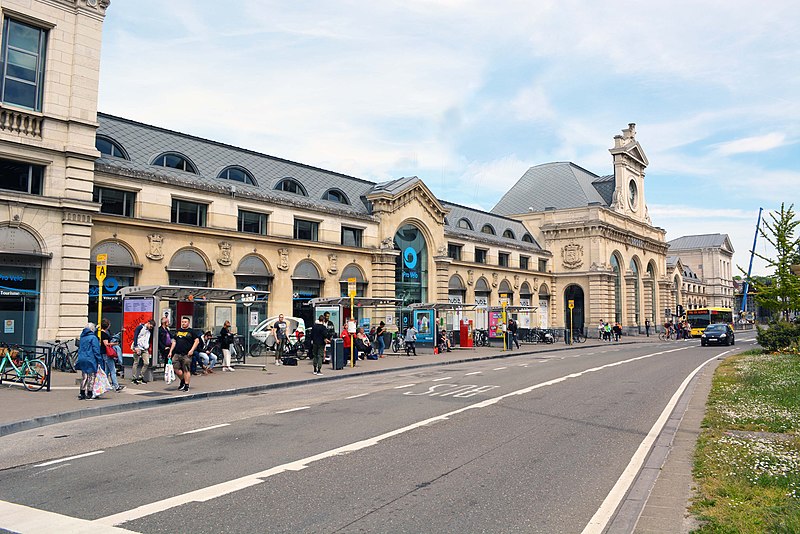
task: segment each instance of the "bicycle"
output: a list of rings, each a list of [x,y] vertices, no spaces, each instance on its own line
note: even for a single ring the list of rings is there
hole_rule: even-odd
[[[568,343],[570,338],[572,343],[585,343],[587,338],[582,331],[578,330],[573,330],[570,337],[565,336],[565,343]]]
[[[48,342],[46,343],[52,347],[53,363],[53,368],[54,368],[62,372],[76,373],[75,364],[78,355],[77,342],[75,350],[69,351],[69,341],[65,341],[55,340],[55,342]]]
[[[677,337],[676,331],[672,329],[668,329],[670,330],[660,332],[658,336],[659,340],[662,341],[671,340],[675,340]]]
[[[393,352],[398,353],[405,350],[405,342],[403,336],[399,333],[394,333],[391,345]]]
[[[474,346],[478,347],[483,346],[489,346],[489,338],[487,330],[479,329],[473,330],[473,338]]]
[[[3,355],[0,361],[0,384],[4,379],[14,382],[20,382],[28,391],[37,391],[42,389],[46,383],[47,379],[47,367],[43,361],[39,359],[27,359],[19,349],[10,349],[7,347],[1,347],[0,351]],[[7,368],[9,364],[11,368]]]

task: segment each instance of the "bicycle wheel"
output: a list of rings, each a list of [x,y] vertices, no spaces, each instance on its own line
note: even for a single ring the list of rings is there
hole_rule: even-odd
[[[68,367],[68,371],[72,373],[76,373],[77,371],[75,366],[77,361],[78,355],[78,350],[77,347],[74,351],[70,352],[67,359]]]
[[[46,365],[40,360],[30,360],[25,362],[22,369],[22,381],[26,389],[30,391],[37,391],[42,389],[46,383],[47,371]]]
[[[258,343],[250,347],[250,356],[259,357],[265,355],[266,351],[266,345],[262,342]],[[237,362],[238,360],[238,351],[237,353]]]
[[[63,347],[59,347],[54,351],[53,358],[53,368],[63,372],[67,371],[66,370],[68,357]]]
[[[575,336],[575,341],[578,343],[585,343],[587,339],[586,336],[580,333],[576,333]]]

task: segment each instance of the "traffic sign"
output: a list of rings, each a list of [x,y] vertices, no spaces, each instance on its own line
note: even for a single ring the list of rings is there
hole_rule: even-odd
[[[570,309],[574,309],[574,300],[568,300],[568,308]]]
[[[348,285],[348,296],[351,297],[355,297],[357,293],[356,278],[349,278],[347,279]]]
[[[255,293],[252,293],[257,290],[251,286],[246,286],[243,291],[248,292],[242,295],[240,300],[242,305],[248,308],[255,302],[256,298]]]
[[[96,279],[102,284],[106,277],[107,273],[107,254],[97,254]]]

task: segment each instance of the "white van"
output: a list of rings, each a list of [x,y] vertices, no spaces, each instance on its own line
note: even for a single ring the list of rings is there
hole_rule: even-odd
[[[276,341],[272,333],[272,328],[274,324],[278,320],[278,316],[273,316],[262,321],[251,333],[253,338],[265,344],[268,349],[273,349]],[[293,344],[298,341],[294,333],[299,330],[305,336],[306,327],[303,319],[294,317],[290,317],[284,316],[284,320],[287,324],[288,338],[289,343]]]

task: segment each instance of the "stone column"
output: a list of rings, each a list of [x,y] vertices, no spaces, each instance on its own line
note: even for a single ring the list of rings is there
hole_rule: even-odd
[[[370,282],[371,294],[373,298],[396,298],[395,283],[395,279],[396,257],[400,255],[400,251],[392,249],[379,249],[373,252],[372,258],[373,270],[372,268],[373,278]]]
[[[453,260],[447,256],[435,256],[434,259],[436,267],[435,286],[434,291],[432,291],[429,299],[431,302],[442,303],[448,303],[448,287],[450,275],[450,266]]]

